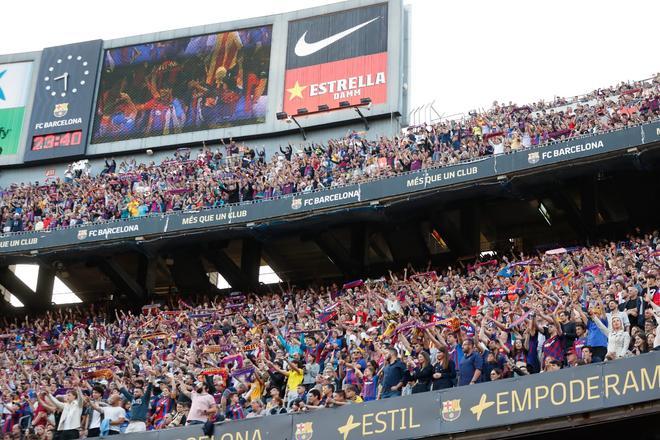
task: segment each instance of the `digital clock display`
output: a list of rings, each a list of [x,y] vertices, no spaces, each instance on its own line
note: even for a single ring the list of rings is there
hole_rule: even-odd
[[[96,85],[96,77],[101,59],[103,40],[94,40],[85,42],[46,48],[41,53],[39,61],[39,70],[36,79],[38,85],[35,89],[28,135],[26,141],[24,162],[46,161],[68,157],[84,156],[89,136],[89,128]]]
[[[62,147],[73,146],[77,146],[82,144],[82,130],[77,130],[56,134],[52,134],[37,136],[33,136],[31,150],[34,151],[44,150]]]

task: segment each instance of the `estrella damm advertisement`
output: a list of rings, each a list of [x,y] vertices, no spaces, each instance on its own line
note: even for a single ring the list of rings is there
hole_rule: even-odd
[[[382,104],[387,102],[387,69],[388,7],[385,3],[307,18],[290,22],[288,30],[284,100],[283,111],[296,115],[297,109],[305,108],[309,111],[316,111],[319,105],[325,104],[330,108],[337,108],[342,100],[357,105],[362,98],[370,98],[373,104]]]

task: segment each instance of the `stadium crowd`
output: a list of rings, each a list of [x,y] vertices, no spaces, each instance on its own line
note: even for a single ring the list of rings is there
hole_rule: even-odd
[[[548,142],[621,128],[654,120],[660,116],[660,75],[651,80],[628,83],[597,90],[575,99],[556,99],[551,103],[540,102],[524,106],[494,103],[489,110],[471,113],[463,119],[407,128],[401,136],[368,140],[363,133],[351,132],[341,139],[328,140],[327,144],[288,145],[268,159],[264,151],[231,141],[222,148],[202,148],[196,156],[185,148],[160,163],[138,163],[134,158],[117,163],[111,157],[98,175],[91,175],[88,162],[84,160],[71,164],[62,177],[42,184],[38,182],[15,184],[1,190],[0,208],[3,233],[53,229],[87,223],[181,210],[215,207],[230,203],[266,199],[288,194],[348,184],[415,170],[452,164],[492,154],[500,154],[541,145]]]
[[[338,285],[295,287],[280,285],[280,291],[262,295],[238,293],[212,298],[170,297],[167,304],[149,304],[136,313],[93,304],[52,310],[41,315],[11,320],[4,317],[0,330],[0,375],[2,431],[5,438],[67,439],[134,432],[307,411],[518,376],[538,374],[660,350],[660,287],[657,268],[660,255],[660,234],[629,236],[625,241],[580,248],[559,248],[535,255],[482,259],[466,267],[418,272],[411,268],[374,280],[357,280]]]

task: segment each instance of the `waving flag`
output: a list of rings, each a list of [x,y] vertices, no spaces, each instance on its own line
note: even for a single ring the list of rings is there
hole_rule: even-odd
[[[497,275],[502,277],[509,278],[513,276],[513,271],[510,265],[507,265],[498,272]]]
[[[319,321],[322,323],[326,323],[331,320],[337,317],[337,312],[333,310],[334,311],[327,311],[321,312],[318,316]]]
[[[495,289],[488,291],[481,295],[493,299],[497,299],[503,297],[507,295],[507,291],[503,289]]]
[[[384,339],[389,337],[393,335],[397,327],[395,322],[394,321],[390,321],[387,326],[383,333],[379,337],[379,339]]]
[[[468,337],[473,337],[475,334],[475,329],[470,323],[464,322],[465,323],[461,323],[460,328],[465,332]]]
[[[497,260],[493,259],[487,261],[475,263],[474,265],[468,265],[468,270],[473,270],[480,267],[489,266],[496,266],[497,264]]]
[[[599,275],[604,269],[604,267],[600,264],[594,264],[596,265],[591,265],[580,269],[581,274],[582,273],[590,273],[594,275],[595,276]]]
[[[409,278],[416,279],[421,279],[428,278],[432,280],[436,280],[437,278],[437,273],[434,271],[428,271],[430,272],[418,273],[413,275]]]
[[[184,307],[185,308],[192,310],[193,309],[192,306],[191,306],[182,300],[180,298],[179,303],[179,305]]]
[[[342,289],[349,289],[353,288],[358,287],[364,284],[364,282],[362,279],[358,279],[350,282],[345,283],[342,287]]]
[[[581,249],[581,246],[576,246],[572,247],[566,247],[558,248],[546,251],[544,255],[560,255],[560,254],[573,252]]]
[[[455,332],[459,330],[460,328],[460,322],[458,318],[456,317],[450,317],[448,318],[440,321],[436,321],[436,323],[434,324],[450,329],[450,331]]]
[[[528,266],[536,266],[540,265],[539,263],[534,261],[534,259],[530,259],[522,261],[511,263],[510,265],[511,267]]]
[[[340,304],[340,302],[336,302],[328,306],[323,309],[323,312],[326,313],[330,312],[336,309]]]

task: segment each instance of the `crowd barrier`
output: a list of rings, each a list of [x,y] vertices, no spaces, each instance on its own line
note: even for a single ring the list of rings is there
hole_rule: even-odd
[[[654,143],[660,140],[660,122],[656,122],[595,135],[582,137],[503,155],[489,156],[450,166],[426,169],[362,183],[254,202],[234,204],[221,207],[196,211],[183,211],[124,220],[89,224],[64,229],[7,234],[0,238],[0,254],[4,254],[69,246],[79,246],[88,243],[128,239],[156,235],[168,235],[208,228],[215,228],[255,223],[321,210],[340,209],[349,205],[364,204],[388,198],[506,175],[510,175],[552,165],[556,165]]]
[[[263,440],[267,439],[322,440],[353,440],[360,439],[399,440],[472,431],[522,423],[658,400],[660,396],[660,351],[610,362],[564,369],[558,371],[406,396],[303,413],[260,417],[216,424],[213,436],[214,440]],[[189,427],[126,435],[137,440],[207,440],[200,425]]]

